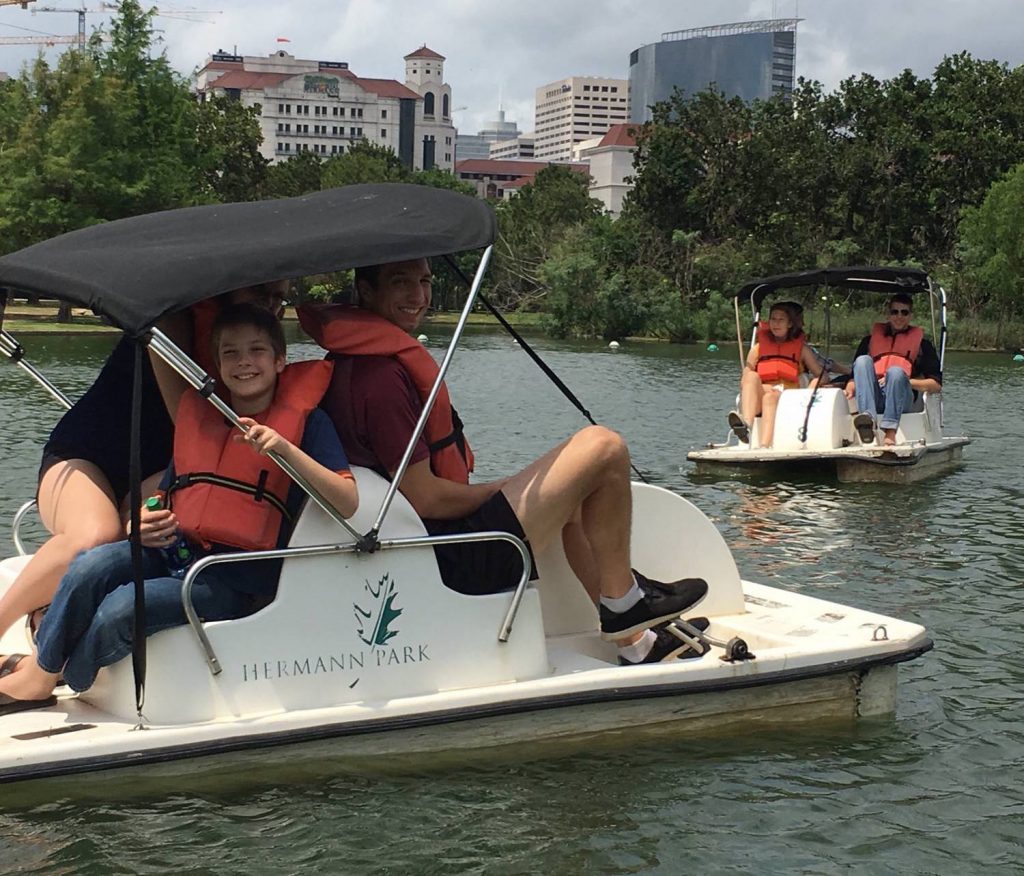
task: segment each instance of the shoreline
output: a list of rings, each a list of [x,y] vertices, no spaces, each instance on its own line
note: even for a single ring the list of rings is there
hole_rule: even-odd
[[[76,308],[72,310],[72,323],[56,323],[57,307],[45,305],[29,306],[22,304],[7,307],[1,327],[16,337],[20,334],[42,337],[77,336],[99,336],[117,333],[119,329],[104,324],[88,310]],[[504,314],[514,328],[525,331],[540,330],[541,313]],[[458,311],[447,311],[427,315],[423,320],[423,327],[456,325],[460,316]],[[472,312],[467,319],[467,326],[500,328],[500,324],[489,312]],[[672,342],[665,338],[638,336],[621,339],[625,343],[677,343],[681,346],[706,346],[708,342],[700,341]],[[983,353],[1015,353],[1015,348],[947,346],[949,352]],[[283,323],[298,322],[294,309],[289,307],[282,318]],[[720,347],[732,348],[737,345],[736,339],[713,341]]]

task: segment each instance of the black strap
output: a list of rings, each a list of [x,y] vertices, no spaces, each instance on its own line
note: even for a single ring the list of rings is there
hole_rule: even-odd
[[[519,345],[552,381],[563,394],[583,415],[593,425],[598,425],[590,413],[566,385],[540,357],[527,342],[489,301],[483,294],[479,293],[478,298],[503,327],[516,341]],[[469,288],[472,284],[469,279],[450,255],[446,255],[445,260],[452,269],[463,281]],[[631,461],[630,467],[643,483],[649,482]]]
[[[276,509],[288,523],[293,523],[293,516],[288,510],[285,502],[280,498],[265,488],[267,472],[262,470],[258,483],[254,484],[208,472],[191,472],[177,476],[168,488],[166,492],[168,507],[173,510],[173,494],[177,491],[198,484],[208,484],[245,493],[252,496],[256,502],[265,501]]]
[[[133,577],[134,597],[132,659],[137,715],[141,726],[145,692],[146,671],[147,667],[145,599],[145,589],[141,535],[141,429],[143,346],[141,341],[136,340],[133,345],[134,353],[129,473],[130,489],[130,546]]]

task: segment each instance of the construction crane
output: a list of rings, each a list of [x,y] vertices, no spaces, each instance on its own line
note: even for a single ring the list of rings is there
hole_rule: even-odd
[[[86,14],[100,13],[104,14],[119,9],[118,3],[108,2],[100,2],[98,8],[88,8],[84,6],[78,8],[56,7],[33,7],[31,11],[33,15],[37,13],[76,13],[78,17],[78,34],[77,39],[59,40],[59,42],[77,42],[78,49],[84,51],[86,43]],[[203,23],[212,23],[204,19],[192,17],[198,15],[222,14],[220,11],[153,7],[153,14],[158,16],[175,18]],[[21,2],[21,0],[6,0],[7,3]],[[5,0],[0,0],[0,4],[4,4]],[[34,2],[34,0],[25,0],[25,2]]]

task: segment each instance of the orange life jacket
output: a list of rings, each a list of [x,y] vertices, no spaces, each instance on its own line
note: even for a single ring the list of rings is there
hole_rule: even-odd
[[[255,452],[250,446],[232,439],[237,430],[197,391],[189,389],[181,397],[176,420],[173,458],[176,478],[167,492],[168,504],[177,517],[182,531],[189,540],[209,548],[212,542],[247,550],[274,549],[283,526],[292,522],[285,503],[291,479],[270,459]],[[293,444],[300,445],[308,416],[327,391],[333,369],[332,363],[324,360],[289,364],[278,377],[274,399],[268,409],[252,419],[269,426]]]
[[[424,346],[388,320],[360,308],[344,305],[315,306],[298,308],[299,321],[303,328],[318,344],[331,352],[348,356],[388,356],[396,358],[409,375],[420,398],[425,403],[439,372],[438,366]],[[442,383],[425,426],[424,435],[429,447],[431,468],[435,475],[456,482],[467,483],[474,464],[473,454],[462,433],[462,423],[451,404],[447,387]]]
[[[889,323],[882,322],[873,324],[868,351],[874,362],[875,373],[879,377],[884,376],[887,369],[891,367],[900,367],[909,377],[912,375],[913,365],[919,354],[923,339],[923,331],[920,327],[912,326],[905,331],[891,335]]]
[[[780,342],[774,337],[767,322],[761,322],[758,328],[757,339],[759,356],[757,364],[757,371],[763,383],[781,383],[795,387],[799,385],[799,377],[802,370],[802,352],[805,342],[802,332],[798,337]]]
[[[211,348],[212,332],[213,324],[221,309],[219,302],[213,298],[198,301],[190,307],[193,329],[193,358],[208,375],[217,378],[218,373]]]

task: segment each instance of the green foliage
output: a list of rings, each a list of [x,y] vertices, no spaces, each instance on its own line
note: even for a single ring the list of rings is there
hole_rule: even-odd
[[[260,153],[261,134],[258,108],[245,106],[238,101],[224,96],[217,96],[197,104],[196,148],[198,177],[201,190],[211,199],[223,202],[235,202],[259,199],[266,185],[268,161]]]
[[[496,207],[500,232],[491,273],[495,302],[500,308],[535,310],[548,291],[540,270],[559,243],[571,231],[601,218],[601,203],[590,197],[588,176],[564,167],[552,165],[538,172],[533,182],[522,187],[518,195]]]
[[[1024,164],[1022,164],[992,185],[982,204],[964,209],[960,229],[960,242],[958,254],[963,264],[962,288],[976,310],[990,310],[1002,318],[1024,315]]]

